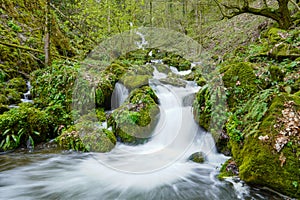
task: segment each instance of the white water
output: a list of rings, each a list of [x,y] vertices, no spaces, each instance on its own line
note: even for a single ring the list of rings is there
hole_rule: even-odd
[[[182,101],[186,97],[196,92],[200,88],[189,82],[185,88],[178,88],[167,85],[162,85],[159,80],[163,75],[156,71],[155,78],[149,82],[159,98],[161,115],[157,126],[153,133],[153,138],[145,144],[136,146],[130,146],[118,143],[112,151],[107,153],[100,153],[80,154],[76,153],[66,154],[19,154],[15,157],[7,155],[0,157],[0,165],[4,171],[0,172],[0,199],[6,200],[11,199],[21,200],[32,199],[127,199],[149,200],[170,199],[186,200],[195,199],[211,200],[220,199],[266,199],[261,195],[249,195],[249,188],[238,185],[243,192],[238,192],[229,182],[219,181],[216,176],[221,165],[227,158],[216,152],[214,142],[210,134],[200,129],[193,119],[191,107]],[[206,157],[205,163],[200,164],[187,160],[192,153],[202,151]],[[11,169],[4,166],[17,165]]]
[[[26,83],[28,91],[22,95],[25,97],[21,99],[22,102],[27,103],[33,103],[33,100],[30,100],[30,95],[31,95],[30,91],[31,87],[30,81],[29,81]]]
[[[36,199],[89,199],[151,200],[168,199],[189,200],[193,199],[210,200],[223,199],[227,200],[242,199],[267,199],[256,190],[254,194],[250,194],[250,188],[233,181],[225,182],[219,181],[216,176],[221,165],[227,158],[217,153],[212,136],[200,129],[193,119],[191,105],[184,101],[200,89],[190,81],[185,88],[178,88],[168,85],[162,85],[158,80],[167,76],[154,69],[154,79],[150,83],[160,100],[160,118],[157,126],[153,133],[153,138],[145,144],[136,146],[130,146],[118,143],[111,152],[102,154],[98,153],[82,154],[77,153],[57,154],[14,154],[0,156],[0,199],[6,200],[11,199],[19,200]],[[116,108],[122,104],[128,95],[127,89],[118,83],[115,88],[112,101],[112,107]],[[205,154],[206,160],[202,165],[187,160],[191,154],[200,151]],[[143,34],[137,32],[143,41],[136,43],[140,49],[148,44]],[[158,59],[152,63],[161,63]]]
[[[171,66],[170,68],[172,72],[179,75],[184,75],[182,76],[190,74],[191,72],[191,70],[177,71],[179,70],[175,67],[173,67]]]
[[[111,105],[112,109],[116,109],[117,108],[125,101],[129,94],[129,92],[127,88],[122,84],[118,82],[119,83],[116,83],[113,93],[112,92]]]

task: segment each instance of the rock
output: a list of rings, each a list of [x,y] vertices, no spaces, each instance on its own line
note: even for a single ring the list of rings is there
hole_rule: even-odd
[[[97,122],[95,122],[88,120],[82,120],[81,122],[71,127],[62,133],[56,140],[61,148],[68,150],[84,151],[101,152],[107,152],[113,149],[116,143],[116,138],[112,132],[104,128],[99,127]]]
[[[108,121],[108,126],[111,126],[114,133],[119,141],[124,143],[133,144],[139,144],[143,143],[148,140],[151,136],[153,130],[158,120],[157,119],[158,113],[159,115],[158,99],[153,90],[148,86],[144,86],[144,87],[133,90],[128,98],[128,100],[113,112]]]
[[[205,157],[203,153],[201,152],[196,152],[194,153],[187,159],[197,163],[204,163],[205,161]]]

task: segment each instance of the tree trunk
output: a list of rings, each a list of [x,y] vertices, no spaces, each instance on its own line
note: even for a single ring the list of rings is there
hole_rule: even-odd
[[[50,10],[49,6],[50,4],[50,0],[46,0],[46,11],[45,28],[44,45],[45,62],[45,65],[46,67],[50,65],[50,21],[51,23],[50,14]]]
[[[280,15],[280,19],[278,21],[280,28],[287,29],[291,26],[292,22],[290,10],[289,11],[288,4],[289,0],[278,0],[279,8],[278,10]]]

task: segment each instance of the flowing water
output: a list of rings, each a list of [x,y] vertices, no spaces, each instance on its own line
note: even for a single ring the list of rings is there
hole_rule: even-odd
[[[123,199],[152,200],[167,199],[190,200],[194,199],[209,200],[226,199],[230,200],[239,199],[281,199],[280,196],[247,186],[241,182],[230,179],[226,181],[221,181],[216,178],[222,163],[228,158],[216,152],[212,136],[201,129],[193,120],[190,96],[194,94],[199,88],[191,82],[187,83],[186,87],[176,87],[169,85],[162,85],[158,79],[166,76],[155,70],[154,77],[150,82],[150,86],[154,89],[160,101],[160,117],[151,140],[144,144],[131,146],[118,143],[112,151],[107,153],[85,153],[63,152],[45,153],[41,152],[25,153],[12,153],[0,156],[0,199],[6,200],[11,199],[21,200],[32,199]],[[193,152],[202,152],[205,156],[205,162],[200,164],[187,160]],[[119,105],[127,94],[121,85],[117,85],[118,95],[115,105]]]
[[[119,83],[116,83],[113,93],[112,92],[111,105],[112,109],[116,109],[117,108],[125,101],[129,94],[129,92],[127,88],[121,83],[117,82]]]

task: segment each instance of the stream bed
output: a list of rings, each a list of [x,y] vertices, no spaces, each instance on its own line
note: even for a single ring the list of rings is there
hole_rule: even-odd
[[[222,164],[229,158],[221,154],[217,153],[214,141],[211,135],[200,128],[193,119],[191,102],[188,97],[198,91],[199,87],[192,82],[187,82],[186,87],[177,87],[162,83],[158,80],[166,76],[155,69],[154,77],[149,84],[155,91],[160,101],[160,118],[150,141],[144,144],[133,146],[118,143],[112,151],[107,153],[81,153],[69,151],[37,150],[30,153],[23,151],[9,153],[0,156],[0,199],[6,200],[11,199],[19,200],[34,199],[118,199],[158,200],[162,199],[185,200],[199,199],[204,200],[212,200],[223,199],[227,200],[244,199],[283,199],[279,194],[248,186],[237,179],[219,180],[217,176]],[[189,160],[189,156],[196,152],[202,152],[205,156],[205,162],[200,164]],[[122,91],[118,101],[124,101],[123,95],[129,95],[118,87]]]

